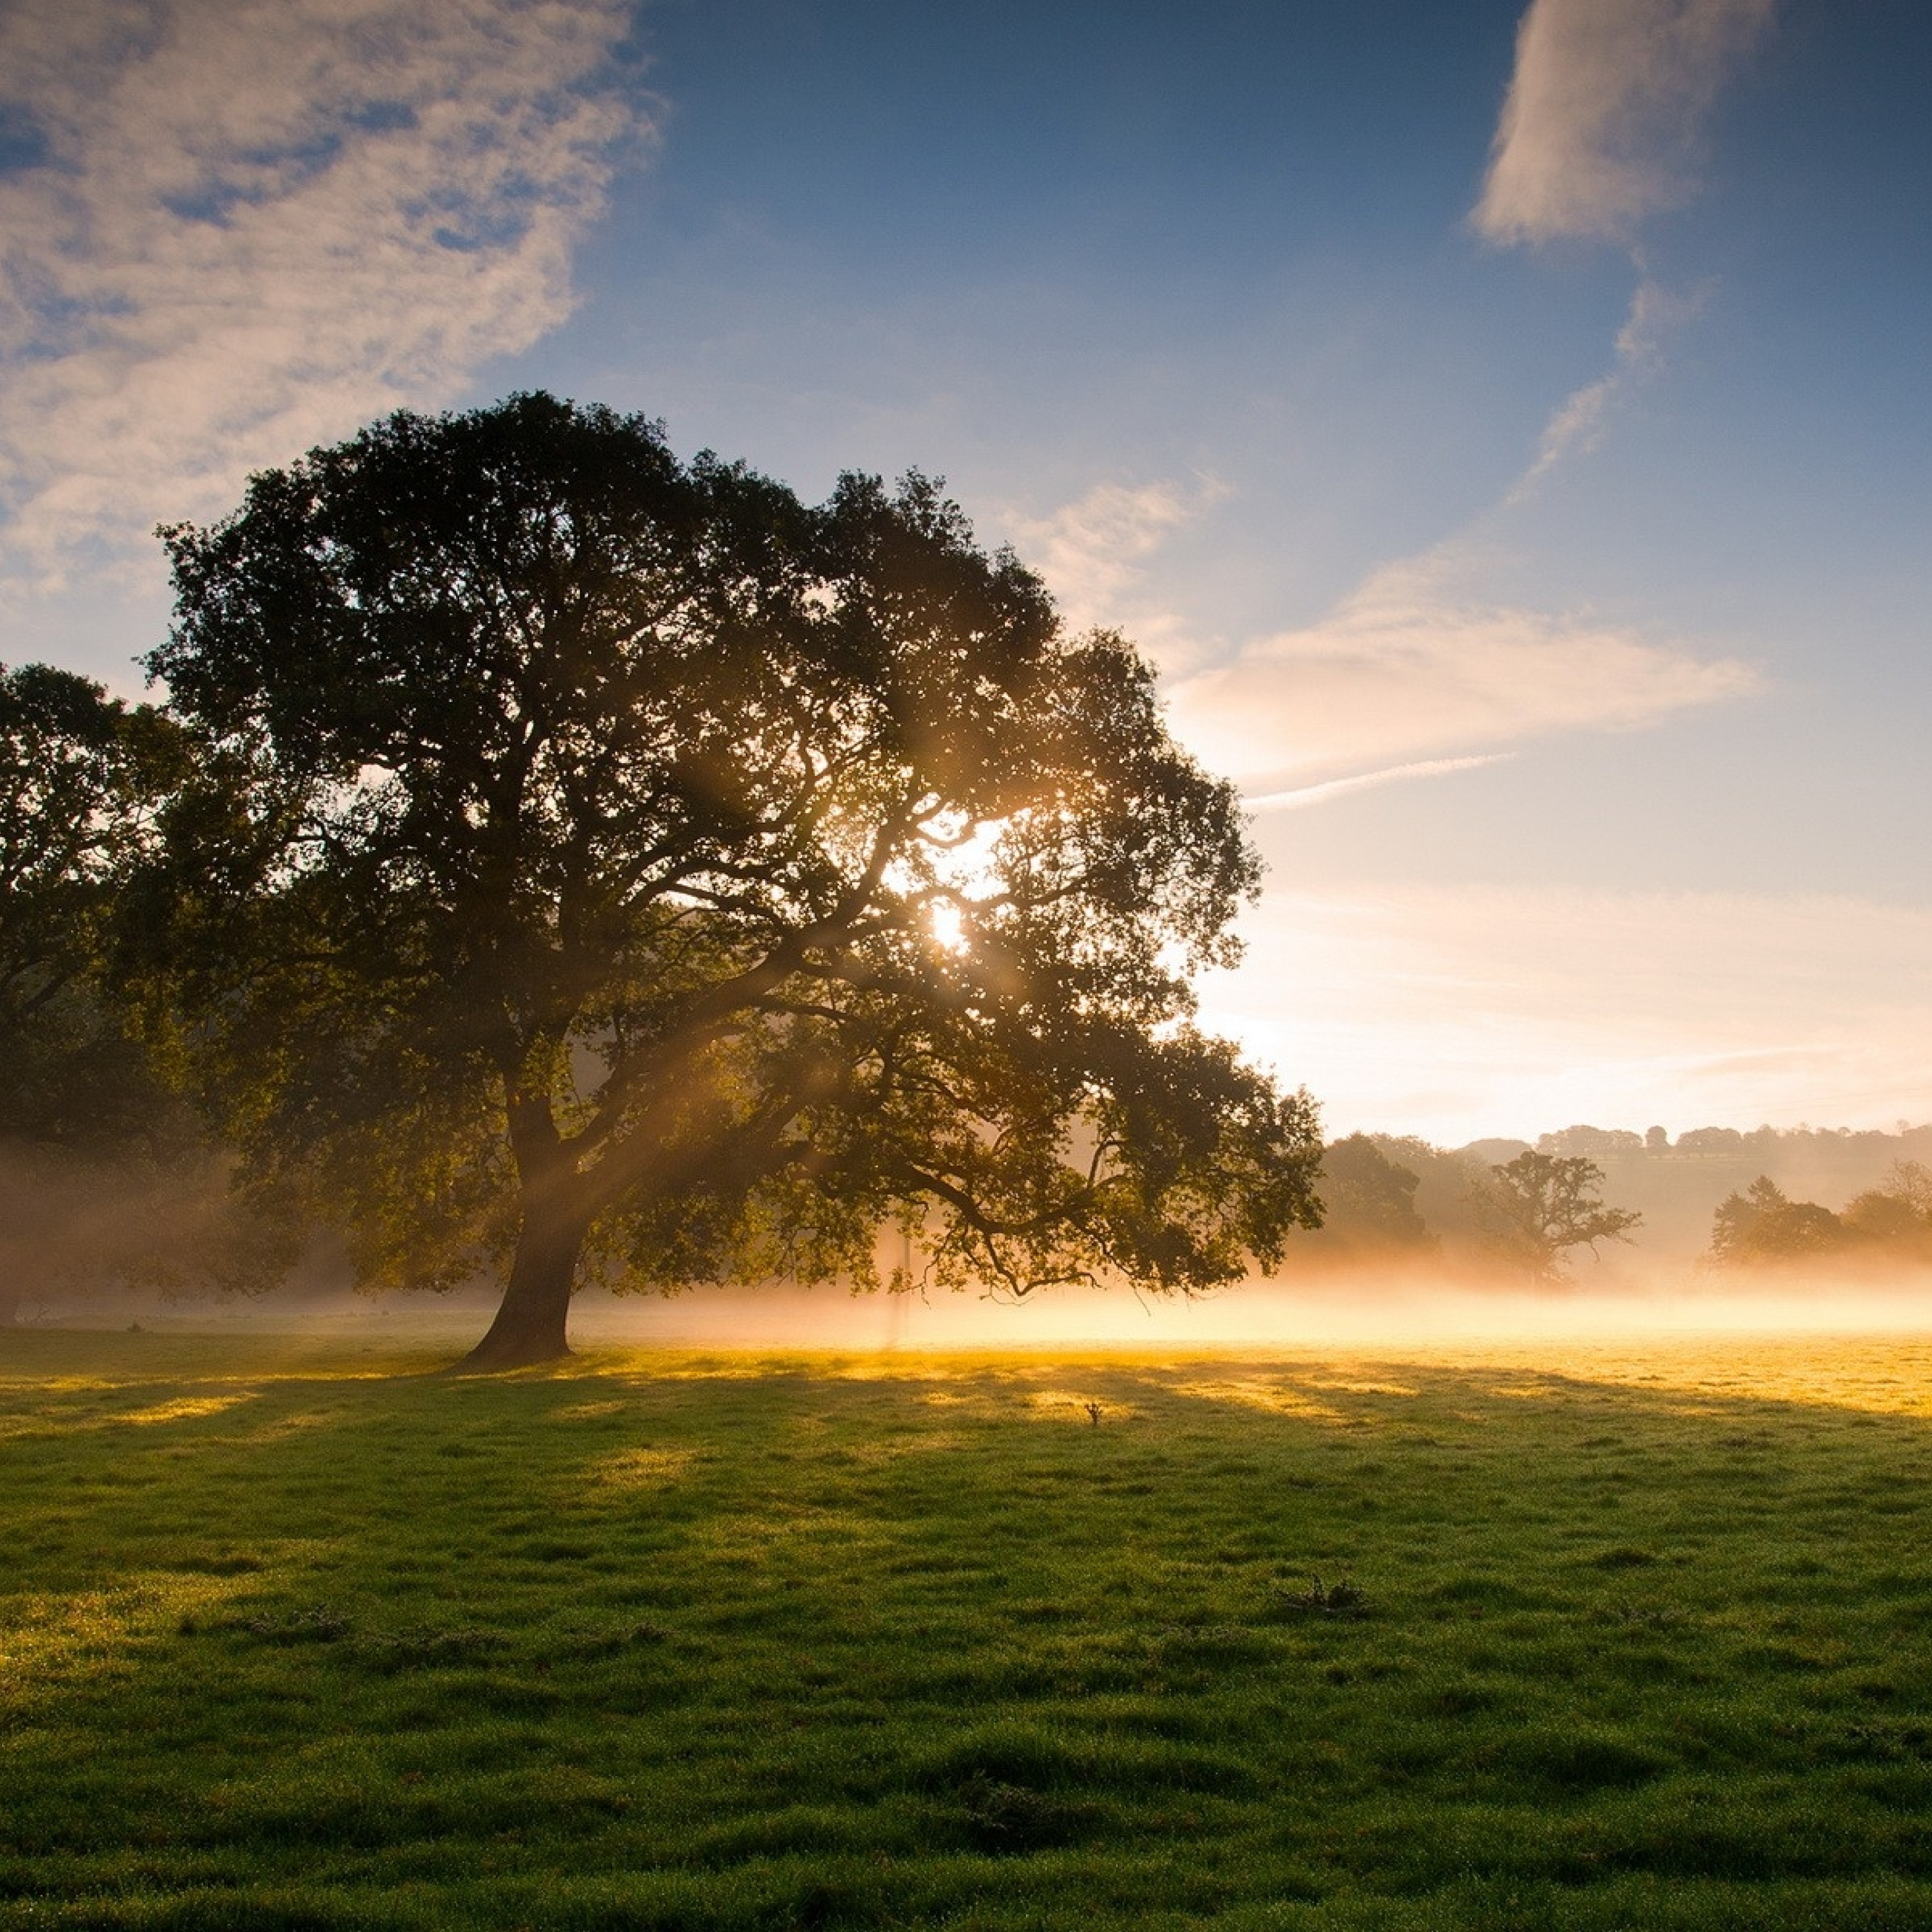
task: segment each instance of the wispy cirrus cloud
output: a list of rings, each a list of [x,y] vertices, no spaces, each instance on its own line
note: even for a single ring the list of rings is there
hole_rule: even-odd
[[[0,20],[0,95],[28,156],[0,176],[0,484],[15,573],[54,577],[81,550],[112,551],[158,518],[208,514],[230,500],[243,476],[394,406],[446,401],[487,358],[527,346],[569,312],[572,248],[598,212],[617,160],[652,134],[648,115],[610,82],[610,62],[629,25],[629,0],[19,0]]]
[[[1483,554],[1461,539],[1382,567],[1316,623],[1228,647],[1203,638],[1142,587],[1147,563],[1174,531],[1214,502],[1215,495],[1156,482],[1133,488],[1108,484],[1021,531],[1044,574],[1077,621],[1124,621],[1144,638],[1168,674],[1170,709],[1180,733],[1210,765],[1244,782],[1259,809],[1303,809],[1377,784],[1440,776],[1495,761],[1516,745],[1564,730],[1633,728],[1750,692],[1757,674],[1742,660],[1579,612],[1534,609],[1482,594]],[[1642,224],[1695,188],[1702,128],[1714,97],[1769,24],[1776,0],[1532,0],[1519,28],[1516,64],[1474,226],[1498,244],[1607,239],[1630,248],[1640,276],[1606,373],[1570,394],[1550,415],[1534,454],[1502,498],[1504,508],[1522,503],[1551,472],[1598,446],[1620,401],[1660,366],[1667,336],[1700,311],[1707,292],[1674,292],[1643,271],[1636,242]]]
[[[1631,243],[1645,219],[1681,203],[1696,187],[1703,121],[1715,95],[1771,22],[1776,0],[1534,0],[1520,25],[1515,69],[1494,142],[1490,169],[1472,219],[1480,232],[1498,243],[1544,242],[1568,237]]]
[[[1244,802],[1256,812],[1306,809],[1362,790],[1378,788],[1383,785],[1484,767],[1506,760],[1511,753],[1492,753],[1409,762],[1282,790],[1249,795]]]
[[[1646,277],[1637,284],[1627,317],[1614,342],[1611,366],[1604,374],[1574,392],[1553,412],[1545,426],[1537,454],[1504,500],[1511,505],[1527,500],[1545,476],[1568,459],[1587,454],[1600,446],[1612,412],[1633,387],[1655,371],[1661,364],[1664,340],[1672,330],[1696,316],[1706,298],[1702,291],[1687,296],[1675,294]]]
[[[1454,544],[1419,559],[1384,567],[1315,625],[1252,642],[1228,662],[1174,685],[1169,698],[1178,729],[1208,764],[1256,789],[1336,784],[1394,770],[1417,777],[1465,767],[1473,756],[1563,730],[1634,728],[1750,690],[1756,674],[1737,658],[1707,656],[1582,614],[1552,614],[1488,602],[1467,587],[1472,559]]]
[[[1676,294],[1654,281],[1645,268],[1639,235],[1645,220],[1688,200],[1697,186],[1702,125],[1715,96],[1771,24],[1777,0],[1533,0],[1519,27],[1515,70],[1495,137],[1485,187],[1470,220],[1479,232],[1496,244],[1540,244],[1562,239],[1612,242],[1629,249],[1640,277],[1606,373],[1572,393],[1550,416],[1535,456],[1509,495],[1510,502],[1523,501],[1554,467],[1598,446],[1615,405],[1659,366],[1663,338],[1703,306],[1708,290]]]
[[[1148,587],[1162,544],[1228,493],[1219,484],[1156,481],[1136,487],[1103,482],[1047,518],[1014,520],[1015,531],[1073,626],[1118,625],[1130,631],[1165,671],[1169,714],[1180,736],[1210,766],[1244,784],[1256,810],[1306,809],[1372,786],[1438,777],[1498,762],[1522,743],[1565,730],[1633,728],[1750,692],[1759,680],[1749,664],[1579,613],[1549,613],[1496,600],[1479,587],[1490,560],[1478,547],[1459,539],[1377,570],[1315,623],[1234,645],[1204,637]]]

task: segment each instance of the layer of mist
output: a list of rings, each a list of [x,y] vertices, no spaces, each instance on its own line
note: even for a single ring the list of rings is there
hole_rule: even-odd
[[[1586,1150],[1603,1169],[1606,1199],[1645,1214],[1634,1241],[1570,1256],[1567,1278],[1535,1283],[1486,1261],[1467,1214],[1469,1184],[1528,1143],[1495,1142],[1451,1150],[1378,1136],[1374,1144],[1405,1182],[1393,1204],[1409,1230],[1401,1241],[1380,1238],[1391,1204],[1370,1200],[1338,1159],[1328,1231],[1294,1244],[1284,1272],[1189,1302],[1070,1287],[1044,1289],[1019,1304],[968,1294],[851,1294],[836,1286],[704,1289],[668,1297],[585,1290],[573,1311],[578,1346],[889,1350],[1100,1347],[1166,1350],[1401,1344],[1403,1341],[1710,1330],[1864,1331],[1932,1327],[1932,1266],[1872,1252],[1760,1269],[1714,1268],[1706,1258],[1714,1208],[1725,1192],[1762,1172],[1838,1202],[1879,1180],[1902,1154],[1932,1151],[1932,1129],[1891,1134],[1701,1130],[1676,1142],[1580,1127],[1542,1137],[1540,1149]],[[0,1324],[298,1331],[418,1338],[426,1346],[466,1346],[488,1324],[499,1290],[484,1282],[448,1296],[357,1294],[328,1244],[266,1294],[214,1292],[211,1279],[243,1286],[249,1256],[222,1216],[221,1174],[212,1165],[196,1186],[105,1163],[50,1161],[0,1149]]]
[[[586,1291],[573,1310],[572,1338],[578,1348],[816,1349],[883,1353],[967,1349],[1299,1350],[1316,1346],[1394,1348],[1437,1342],[1736,1331],[1826,1334],[1913,1330],[1932,1328],[1932,1270],[1905,1270],[1888,1280],[1810,1268],[1773,1278],[1715,1276],[1702,1270],[1624,1269],[1616,1280],[1534,1289],[1508,1278],[1447,1280],[1430,1270],[1366,1267],[1292,1281],[1263,1279],[1190,1302],[1076,1288],[1045,1289],[1018,1304],[964,1294],[854,1294],[836,1287],[700,1290],[670,1298]],[[74,1298],[49,1294],[32,1318],[49,1325],[330,1335],[391,1344],[460,1348],[488,1324],[496,1292],[482,1285],[448,1295],[366,1294],[318,1288],[258,1298],[160,1298],[124,1289]]]

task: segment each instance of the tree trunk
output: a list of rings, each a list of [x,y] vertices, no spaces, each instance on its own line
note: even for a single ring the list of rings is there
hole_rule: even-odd
[[[588,1228],[588,1218],[574,1204],[559,1204],[548,1190],[525,1190],[523,1220],[505,1295],[490,1328],[476,1348],[455,1366],[458,1372],[500,1371],[552,1361],[568,1356],[567,1322],[577,1263]]]

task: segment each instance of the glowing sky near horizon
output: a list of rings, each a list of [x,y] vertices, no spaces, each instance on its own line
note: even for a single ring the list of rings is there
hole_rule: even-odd
[[[1463,1138],[1566,1125],[1892,1124],[1932,1115],[1932,888],[1924,730],[1932,694],[1932,130],[1922,110],[1932,20],[1907,0],[1504,0],[1357,10],[1287,0],[924,8],[847,0],[10,0],[0,28],[0,658],[52,658],[127,688],[166,616],[155,521],[219,514],[247,473],[398,405],[460,406],[534,386],[662,415],[680,450],[715,446],[820,494],[842,467],[942,472],[988,540],[1011,540],[1079,622],[1118,624],[1162,664],[1178,729],[1250,794],[1271,871],[1244,970],[1205,988],[1209,1016],[1322,1100],[1330,1122]]]

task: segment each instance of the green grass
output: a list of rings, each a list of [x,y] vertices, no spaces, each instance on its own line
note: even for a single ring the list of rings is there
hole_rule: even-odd
[[[482,1383],[407,1376],[424,1362],[263,1338],[40,1334],[8,1336],[0,1365],[0,1928],[1924,1928],[1932,1909],[1932,1422],[1909,1408],[1928,1382],[1922,1342],[1573,1353],[1564,1374],[1529,1351],[1359,1361],[602,1354],[559,1373]]]

